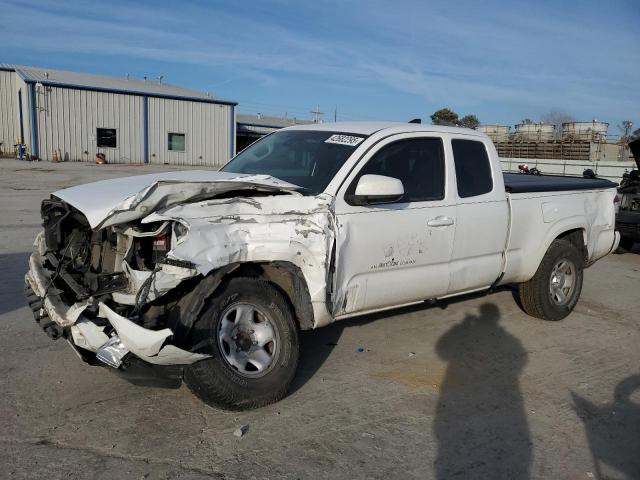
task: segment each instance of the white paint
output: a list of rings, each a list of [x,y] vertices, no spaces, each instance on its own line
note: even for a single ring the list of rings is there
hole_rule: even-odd
[[[111,225],[128,222],[145,217],[160,205],[167,206],[242,188],[269,191],[294,191],[298,187],[266,175],[245,175],[233,173],[199,170],[190,170],[142,175],[100,181],[76,186],[54,192],[53,195],[65,201],[83,213],[87,218],[92,228],[101,228]]]
[[[391,197],[401,197],[404,193],[404,189],[401,181],[395,178],[381,175],[367,174],[360,178],[356,187],[355,194],[357,196],[368,196]]]
[[[77,321],[71,328],[71,331],[73,342],[76,346],[95,352],[98,348],[106,343],[110,339],[104,332],[104,327],[99,326],[87,319],[82,319]]]
[[[146,300],[148,302],[153,301],[177,286],[184,280],[193,277],[198,273],[195,269],[187,268],[164,264],[160,264],[156,272],[136,270],[132,269],[126,261],[122,261],[122,269],[129,281],[129,285],[127,291],[115,292],[111,293],[114,301],[127,305],[135,305],[137,294],[145,281],[152,276],[151,282]]]
[[[491,163],[493,190],[481,195],[462,198],[457,195],[457,182],[454,197],[456,205],[457,223],[450,268],[450,276],[449,295],[481,289],[491,285],[499,277],[503,264],[503,256],[509,228],[509,209],[505,193],[503,177],[495,149],[491,141],[486,137],[469,138],[469,136],[458,133],[448,135],[450,139],[471,139],[483,143]],[[453,153],[447,148],[448,164],[453,168]]]
[[[119,315],[103,303],[99,303],[99,316],[108,319],[116,331],[123,345],[131,352],[143,360],[153,364],[188,364],[209,357],[206,355],[188,352],[171,345],[162,346],[167,339],[173,335],[171,329],[167,328],[157,331],[146,329]]]
[[[334,125],[325,124],[291,127],[298,130],[317,130],[371,135],[360,143],[322,195],[304,196],[295,191],[297,187],[265,175],[242,175],[220,172],[176,172],[106,181],[59,191],[54,194],[82,211],[95,229],[114,225],[127,235],[138,235],[131,223],[178,222],[185,228],[178,238],[173,237],[169,258],[191,262],[195,269],[162,266],[154,281],[152,298],[156,298],[197,273],[205,275],[231,263],[284,261],[296,265],[304,276],[312,301],[315,328],[352,315],[488,288],[503,274],[501,284],[531,279],[549,245],[559,235],[573,229],[582,229],[590,263],[607,254],[616,246],[614,207],[615,189],[580,191],[506,194],[498,156],[488,137],[475,131],[409,124],[358,124]],[[439,200],[360,206],[350,205],[345,199],[346,191],[366,162],[391,141],[421,137],[441,138],[445,146],[445,197]],[[142,328],[100,303],[100,316],[108,319],[128,349],[150,363],[189,363],[203,357],[165,344],[173,333],[168,329],[154,331]],[[475,197],[459,198],[450,142],[451,138],[466,138],[484,142],[490,157],[494,184],[493,191]],[[133,271],[125,262],[122,267],[130,281],[129,290],[113,295],[116,300],[130,305],[150,272]],[[64,326],[76,322],[68,307],[54,304],[56,296],[46,299],[45,304],[59,314],[54,320]],[[46,274],[34,260],[27,278],[37,292],[42,292]],[[102,335],[76,323],[78,340],[93,346]],[[225,198],[210,198],[225,191],[256,189],[268,195]],[[333,285],[327,285],[334,241],[336,262]],[[333,292],[328,306],[327,290]]]
[[[329,323],[330,319],[325,303],[326,295],[326,273],[334,237],[333,220],[331,210],[331,197],[323,193],[316,197],[291,194],[249,198],[216,199],[178,205],[150,215],[144,219],[144,223],[169,220],[180,221],[189,231],[169,253],[169,257],[194,263],[199,273],[206,274],[215,269],[237,262],[262,262],[287,261],[299,267],[305,278],[314,308],[316,324]]]

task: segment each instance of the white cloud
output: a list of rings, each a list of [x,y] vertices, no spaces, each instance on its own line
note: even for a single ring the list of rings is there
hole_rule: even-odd
[[[252,11],[224,12],[208,6],[177,2],[174,8],[147,8],[135,3],[90,3],[82,1],[66,6],[49,0],[0,1],[5,20],[0,42],[8,49],[118,57],[237,71],[225,78],[218,78],[207,86],[214,89],[244,78],[272,87],[290,76],[343,84],[376,86],[422,98],[430,105],[448,105],[464,110],[502,106],[502,110],[533,112],[562,107],[578,115],[623,115],[625,111],[638,112],[640,105],[638,94],[640,54],[630,49],[611,49],[601,37],[611,33],[602,26],[581,25],[562,17],[542,18],[536,9],[525,15],[505,9],[487,10],[481,17],[461,10],[465,7],[392,2],[323,2],[305,3],[280,0],[273,8],[296,12],[297,17],[278,20],[274,14],[270,21]],[[623,44],[639,40],[638,34],[621,32],[619,37]],[[29,18],[30,28],[25,28],[23,18]],[[595,29],[593,35],[585,34],[585,28]]]

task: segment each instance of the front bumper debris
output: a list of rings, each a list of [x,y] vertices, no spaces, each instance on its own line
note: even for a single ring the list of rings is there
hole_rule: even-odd
[[[102,346],[96,351],[96,358],[102,362],[114,368],[119,368],[122,364],[125,357],[129,352],[122,343],[117,335],[114,335]]]
[[[177,366],[179,370],[184,366],[209,357],[209,355],[194,353],[171,345],[172,329],[152,330],[144,328],[114,311],[102,301],[98,303],[98,317],[95,321],[82,314],[95,301],[91,298],[70,305],[63,300],[62,293],[54,287],[51,278],[52,272],[43,266],[42,255],[36,250],[30,257],[29,270],[25,277],[25,294],[36,321],[52,339],[66,338],[82,359],[96,365],[97,361],[117,369],[121,375],[135,363],[138,377],[145,377],[139,373],[150,370],[140,365],[155,366]],[[172,379],[176,374],[172,369],[163,369],[171,371]]]

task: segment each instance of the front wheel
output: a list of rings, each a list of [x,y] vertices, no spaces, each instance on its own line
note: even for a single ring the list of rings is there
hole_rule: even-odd
[[[290,307],[281,293],[272,285],[264,280],[252,278],[234,278],[224,284],[198,316],[193,335],[193,344],[205,345],[212,357],[193,364],[185,368],[185,383],[201,400],[213,406],[234,410],[241,410],[255,408],[277,401],[284,397],[295,374],[299,355],[297,329]]]
[[[572,243],[562,239],[553,240],[533,278],[526,282],[519,284],[518,293],[521,306],[526,313],[537,318],[554,321],[561,320],[571,313],[579,299],[583,282],[583,261],[579,251]]]

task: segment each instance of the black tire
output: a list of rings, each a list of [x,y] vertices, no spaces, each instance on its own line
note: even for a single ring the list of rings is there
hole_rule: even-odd
[[[571,243],[562,239],[556,239],[551,244],[541,262],[533,278],[518,285],[518,293],[520,306],[528,315],[545,320],[556,321],[563,319],[571,313],[579,299],[583,281],[583,259],[577,248]],[[562,303],[558,302],[551,290],[552,276],[555,266],[560,265],[564,262],[573,265],[572,282],[573,288]]]
[[[615,253],[620,254],[628,253],[632,250],[636,240],[632,239],[634,238],[621,236],[621,237],[618,248],[616,249]]]
[[[285,396],[296,371],[299,354],[298,334],[296,324],[289,305],[281,293],[272,285],[262,279],[238,277],[224,283],[199,314],[194,326],[192,337],[192,345],[207,345],[204,350],[214,356],[185,367],[184,380],[190,390],[203,401],[212,406],[232,410],[243,410],[257,408],[278,401]],[[275,349],[268,369],[257,377],[255,372],[243,372],[229,363],[229,345],[222,340],[218,340],[222,328],[223,314],[229,319],[227,312],[242,305],[251,305],[267,318],[273,333]],[[245,368],[253,366],[248,362]],[[242,347],[235,344],[240,352]]]

